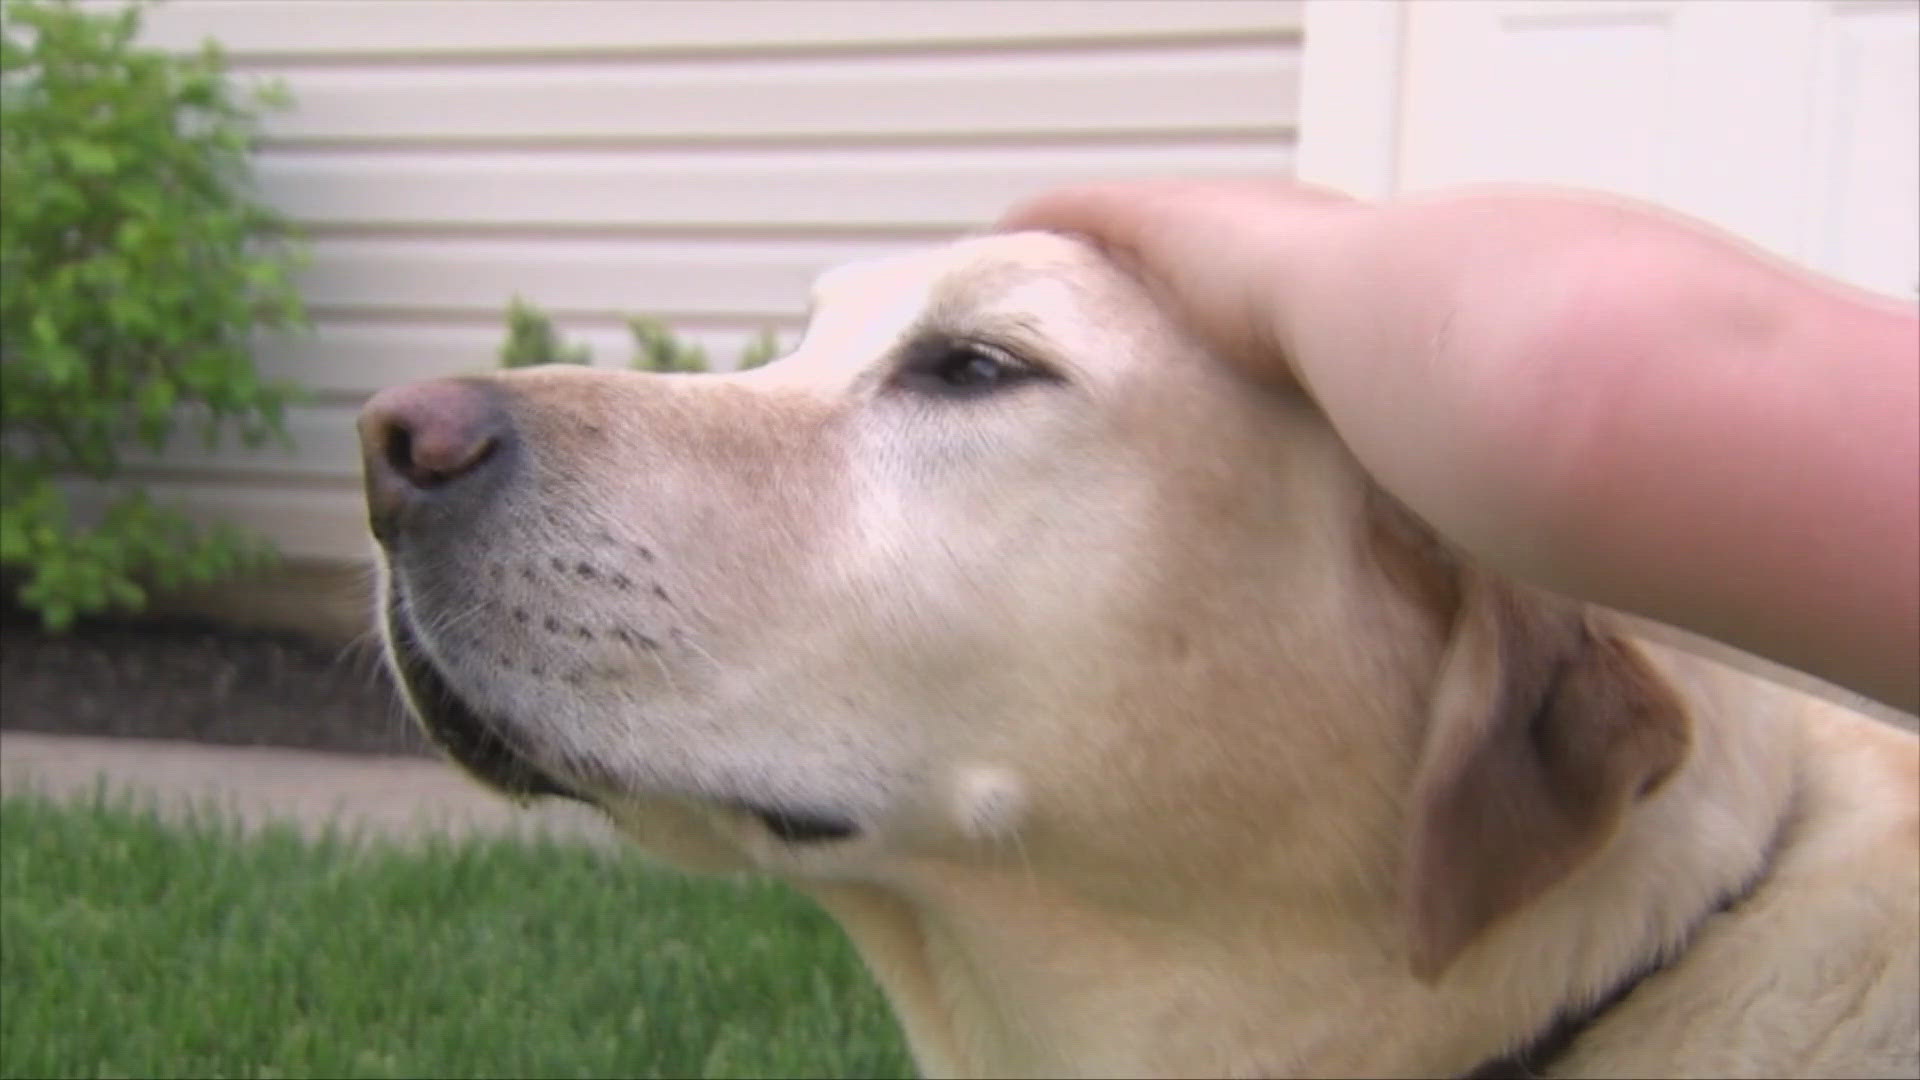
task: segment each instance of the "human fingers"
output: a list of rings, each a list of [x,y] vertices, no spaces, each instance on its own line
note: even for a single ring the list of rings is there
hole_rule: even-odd
[[[1259,377],[1288,377],[1283,328],[1296,318],[1294,292],[1287,283],[1300,280],[1326,245],[1329,220],[1360,204],[1340,193],[1273,177],[1229,180],[1152,180],[1083,185],[1046,192],[1011,209],[998,225],[1004,230],[1039,229],[1078,234],[1094,242],[1116,263],[1136,276],[1182,321],[1203,340]]]
[[[1168,224],[1220,212],[1243,213],[1355,204],[1353,197],[1327,187],[1276,177],[1248,177],[1225,179],[1158,179],[1098,182],[1053,188],[1015,204],[996,222],[995,231],[1041,230],[1082,233],[1116,249],[1135,250],[1159,240],[1159,230]]]

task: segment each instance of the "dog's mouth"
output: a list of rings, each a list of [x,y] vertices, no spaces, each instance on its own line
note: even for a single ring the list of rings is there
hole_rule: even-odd
[[[458,696],[422,650],[404,600],[397,589],[391,589],[387,600],[386,617],[393,667],[411,708],[431,740],[452,759],[480,781],[508,795],[521,798],[549,795],[588,801],[586,796],[532,763],[501,734],[498,725],[490,723]]]
[[[455,692],[421,647],[403,597],[397,588],[390,588],[386,606],[386,620],[396,678],[403,684],[406,699],[431,741],[479,781],[516,799],[550,795],[594,804],[595,798],[542,768],[501,733],[501,725],[489,721]],[[758,820],[768,833],[782,841],[797,844],[851,839],[860,831],[849,819],[828,813],[780,808],[735,798],[725,805]]]
[[[734,803],[738,809],[758,819],[768,832],[781,840],[791,843],[825,842],[852,838],[859,831],[853,823],[842,818],[818,814],[770,808],[748,803]]]

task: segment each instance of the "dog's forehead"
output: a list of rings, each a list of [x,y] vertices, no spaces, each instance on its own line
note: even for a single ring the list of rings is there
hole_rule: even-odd
[[[827,270],[817,280],[813,291],[816,303],[830,300],[841,304],[919,298],[922,306],[991,301],[998,292],[1023,283],[1077,281],[1085,282],[1103,263],[1088,244],[1059,234],[1028,232],[977,237],[897,255],[848,264]]]
[[[1086,308],[1103,286],[1112,287],[1114,273],[1088,244],[1062,236],[1043,233],[1018,233],[973,238],[938,247],[837,267],[821,275],[813,288],[813,315],[803,349],[815,363],[862,367],[914,333],[940,329],[961,334],[997,327],[1062,342],[1087,324]]]

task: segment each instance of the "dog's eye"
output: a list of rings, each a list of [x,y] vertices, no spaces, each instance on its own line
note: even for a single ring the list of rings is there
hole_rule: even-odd
[[[955,389],[974,389],[990,387],[998,382],[1007,373],[1007,368],[998,357],[983,348],[975,346],[964,346],[954,349],[942,358],[934,373],[944,384]]]
[[[898,375],[899,383],[909,389],[949,397],[974,397],[1042,376],[1042,372],[999,348],[982,342],[949,340],[930,343],[913,351]]]

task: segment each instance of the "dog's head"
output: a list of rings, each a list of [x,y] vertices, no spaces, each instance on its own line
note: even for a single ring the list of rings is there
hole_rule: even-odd
[[[698,867],[745,866],[809,878],[895,881],[1004,861],[1113,902],[1168,910],[1241,883],[1345,904],[1405,903],[1414,917],[1413,963],[1432,974],[1483,927],[1553,884],[1606,839],[1625,805],[1668,773],[1685,746],[1680,713],[1632,654],[1567,605],[1490,581],[1463,567],[1371,485],[1304,396],[1248,383],[1194,345],[1132,281],[1083,244],[1054,235],[986,237],[828,275],[803,342],[785,359],[749,373],[689,378],[555,366],[400,388],[377,397],[363,416],[369,504],[384,555],[381,616],[393,664],[428,731],[480,778],[510,792],[567,794],[593,802],[660,854]]]

